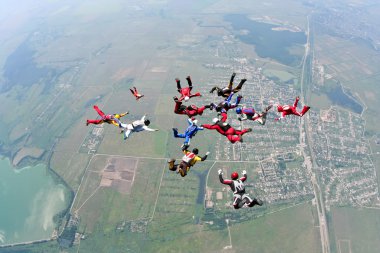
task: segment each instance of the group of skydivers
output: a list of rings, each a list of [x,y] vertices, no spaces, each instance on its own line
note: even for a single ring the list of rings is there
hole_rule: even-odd
[[[227,87],[221,88],[214,86],[209,93],[217,92],[217,96],[224,97],[223,101],[217,104],[213,103],[199,107],[193,104],[187,105],[182,104],[193,97],[202,96],[199,92],[192,94],[193,84],[190,76],[186,77],[188,87],[181,87],[180,79],[176,78],[177,89],[181,96],[173,98],[175,103],[174,113],[188,116],[188,126],[184,133],[178,133],[178,128],[173,128],[173,134],[175,138],[184,138],[185,140],[181,148],[184,155],[178,164],[175,159],[168,160],[169,170],[174,171],[184,177],[190,169],[196,162],[207,160],[208,152],[202,157],[198,155],[199,151],[196,147],[191,151],[188,150],[190,144],[191,138],[195,136],[198,131],[206,129],[215,130],[226,137],[232,143],[243,142],[242,136],[246,133],[251,132],[252,128],[247,128],[240,130],[233,128],[227,121],[227,114],[230,109],[235,109],[239,121],[249,120],[254,121],[262,125],[266,123],[267,112],[274,106],[270,105],[259,113],[253,108],[244,107],[240,105],[243,97],[239,94],[233,103],[232,101],[233,95],[240,91],[247,79],[242,79],[237,86],[233,88],[233,84],[236,73],[233,73]],[[129,124],[122,123],[119,119],[129,113],[113,114],[105,114],[95,104],[94,108],[101,118],[93,120],[87,120],[86,125],[108,123],[119,127],[124,135],[124,140],[128,139],[133,132],[148,131],[158,131],[158,129],[149,128],[150,122],[145,115],[139,120],[134,121]],[[245,191],[245,187],[243,182],[247,180],[247,174],[244,169],[240,178],[237,172],[232,172],[231,179],[224,179],[222,169],[218,170],[220,182],[223,184],[229,185],[234,194],[233,205],[235,209],[239,209],[245,205],[249,207],[256,205],[263,205],[262,201],[255,198],[251,199]],[[283,105],[275,104],[277,110],[282,115],[274,120],[277,121],[284,118],[288,115],[295,115],[301,117],[311,108],[308,106],[304,106],[301,112],[296,111],[299,100],[298,96],[293,105]],[[207,124],[197,125],[198,122],[195,116],[202,115],[205,109],[215,110],[218,116],[212,120],[213,124]],[[137,100],[141,99],[144,95],[140,94],[134,86],[130,91]]]

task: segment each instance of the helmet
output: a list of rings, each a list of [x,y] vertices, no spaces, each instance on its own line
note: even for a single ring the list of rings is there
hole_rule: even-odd
[[[189,100],[189,97],[187,96],[185,96],[184,100],[187,101]]]
[[[238,114],[241,114],[242,112],[242,108],[238,107],[236,110],[237,115]]]
[[[149,126],[150,122],[148,119],[144,121],[144,124],[147,126]]]
[[[237,172],[232,172],[231,175],[231,179],[235,180],[238,179],[239,176]]]
[[[192,153],[196,154],[196,156],[199,152],[200,151],[196,148],[195,147],[192,151]]]
[[[199,121],[195,119],[192,121],[195,126],[198,122]]]
[[[215,123],[216,123],[220,120],[217,118],[215,118],[212,120],[214,124]]]

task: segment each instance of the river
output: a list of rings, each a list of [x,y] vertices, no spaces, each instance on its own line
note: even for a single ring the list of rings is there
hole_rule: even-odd
[[[50,238],[55,227],[55,223],[53,217],[68,206],[68,192],[64,185],[58,184],[48,172],[46,166],[42,164],[17,170],[13,168],[8,159],[0,159],[0,245],[16,243]]]

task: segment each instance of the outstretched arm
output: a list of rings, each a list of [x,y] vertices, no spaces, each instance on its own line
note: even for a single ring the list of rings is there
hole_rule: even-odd
[[[243,176],[239,179],[243,182],[246,181],[247,177],[247,174],[245,170],[243,170],[242,173]]]
[[[206,160],[208,155],[209,155],[210,152],[206,152],[205,156],[201,157],[201,161],[205,161]]]
[[[223,173],[221,169],[218,170],[219,178],[220,182],[223,184],[225,184],[230,185],[232,182],[232,180],[224,179],[223,177]]]
[[[158,131],[158,129],[152,129],[147,126],[143,126],[143,129],[147,131]]]
[[[146,121],[145,120],[146,115],[145,113],[141,119],[142,122]]]
[[[204,127],[202,128],[211,129],[215,129],[218,127],[215,125],[204,124],[200,126]]]

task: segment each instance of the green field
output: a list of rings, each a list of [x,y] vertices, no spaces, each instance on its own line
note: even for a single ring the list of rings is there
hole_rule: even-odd
[[[380,221],[380,210],[376,209],[357,209],[346,207],[332,208],[332,224],[329,224],[334,228],[335,243],[343,248],[349,248],[350,251],[345,252],[353,252],[374,253],[380,251],[380,243],[377,236],[380,232],[380,228],[378,225]]]

